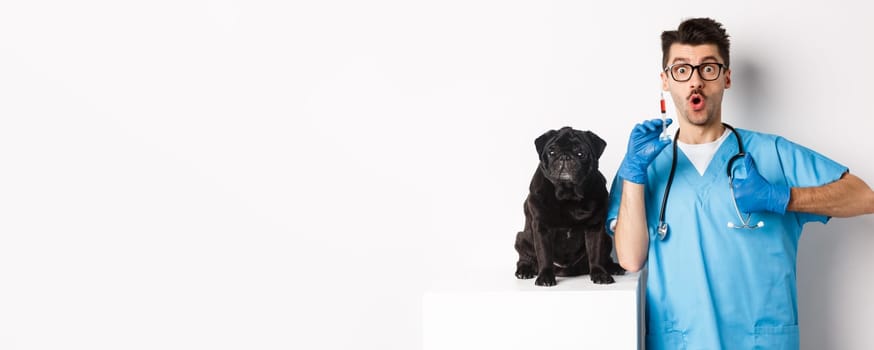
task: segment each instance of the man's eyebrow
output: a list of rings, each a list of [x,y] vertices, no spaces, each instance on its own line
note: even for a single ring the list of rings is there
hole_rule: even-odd
[[[681,57],[676,57],[671,62],[670,61],[671,65],[679,63],[688,63],[688,59]]]
[[[671,62],[671,64],[684,63],[689,63],[689,59],[684,57],[675,57]],[[701,62],[714,62],[719,63],[719,59],[715,56],[706,56],[701,59]]]

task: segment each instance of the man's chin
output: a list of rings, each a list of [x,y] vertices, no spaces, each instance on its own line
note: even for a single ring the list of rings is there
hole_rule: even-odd
[[[705,110],[699,111],[689,111],[684,119],[691,125],[701,127],[710,125],[716,120],[713,116]]]

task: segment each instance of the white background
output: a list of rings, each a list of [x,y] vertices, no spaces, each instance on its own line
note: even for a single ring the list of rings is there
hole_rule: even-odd
[[[515,234],[523,224],[522,202],[537,162],[532,140],[547,130],[567,125],[595,131],[608,142],[600,167],[609,180],[615,175],[632,125],[657,115],[661,32],[692,16],[712,16],[725,24],[732,38],[733,87],[727,92],[723,119],[737,126],[782,135],[841,162],[866,181],[874,183],[870,102],[874,92],[874,23],[860,1],[778,2],[625,1],[608,3],[503,1],[160,1],[122,2],[93,0],[5,2],[0,6],[0,349],[417,349],[421,338],[421,295],[435,279],[499,272],[513,279]],[[870,331],[874,215],[808,225],[801,242],[798,275],[802,349],[874,349]]]

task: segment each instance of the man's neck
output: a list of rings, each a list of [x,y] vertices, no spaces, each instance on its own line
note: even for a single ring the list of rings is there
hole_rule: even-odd
[[[693,125],[689,123],[681,123],[680,129],[679,141],[688,144],[700,144],[713,142],[723,135],[725,129],[720,120],[706,125]]]

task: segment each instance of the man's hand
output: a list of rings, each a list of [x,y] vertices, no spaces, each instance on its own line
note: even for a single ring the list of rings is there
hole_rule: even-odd
[[[768,211],[780,214],[784,214],[788,205],[790,196],[790,187],[783,185],[772,185],[759,174],[752,157],[747,153],[744,158],[740,160],[741,165],[734,174],[735,177],[732,183],[735,198],[738,208],[741,212],[748,213]]]
[[[629,138],[627,150],[626,154],[618,172],[618,176],[633,183],[644,184],[647,178],[647,169],[649,165],[664,148],[672,142],[669,140],[660,140],[659,136],[661,131],[662,124],[661,119],[652,119],[636,125]],[[672,119],[667,119],[667,125],[672,124]]]

